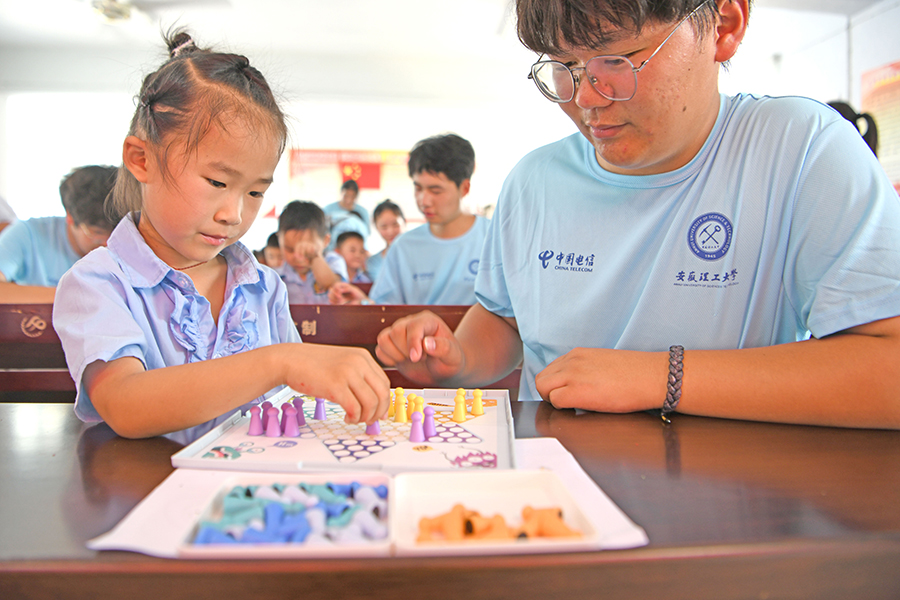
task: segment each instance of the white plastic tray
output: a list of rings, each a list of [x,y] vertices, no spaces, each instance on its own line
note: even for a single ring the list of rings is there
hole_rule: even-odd
[[[393,515],[403,515],[391,521],[395,555],[471,555],[585,551],[598,549],[600,544],[597,532],[574,498],[554,472],[541,470],[532,471],[519,470],[499,472],[411,473],[395,477]],[[511,527],[522,523],[521,511],[527,505],[536,508],[558,507],[562,510],[564,520],[569,527],[583,533],[581,538],[534,538],[519,540],[469,540],[446,542],[439,541],[417,542],[419,521],[423,517],[434,517],[449,511],[456,504],[461,504],[468,510],[475,510],[486,518],[500,513]]]

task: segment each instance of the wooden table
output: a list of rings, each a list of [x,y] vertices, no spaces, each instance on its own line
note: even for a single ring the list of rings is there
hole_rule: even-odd
[[[676,415],[668,429],[649,413],[617,416],[556,411],[541,403],[514,403],[517,437],[555,436],[569,449],[607,494],[648,533],[650,544],[640,549],[566,554],[483,557],[392,559],[199,561],[157,559],[128,552],[94,552],[83,546],[86,540],[108,530],[172,471],[169,458],[178,446],[162,438],[134,441],[117,438],[105,425],[86,427],[76,420],[69,404],[0,404],[0,598],[215,598],[219,600],[380,598],[401,599],[561,598],[768,599],[783,598],[900,599],[900,433],[760,424]]]

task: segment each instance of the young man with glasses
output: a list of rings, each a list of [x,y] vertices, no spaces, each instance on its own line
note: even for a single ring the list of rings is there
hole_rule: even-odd
[[[61,276],[79,259],[95,248],[105,245],[115,225],[104,211],[104,201],[115,183],[117,168],[110,166],[92,166],[78,167],[64,177],[60,185],[60,196],[66,213],[66,217],[42,217],[16,221],[0,233],[0,298],[4,302],[53,302],[56,287]]]
[[[522,361],[520,399],[549,400],[556,407],[618,412],[660,409],[664,420],[674,411],[727,418],[859,427],[900,428],[900,269],[900,202],[875,158],[852,126],[828,107],[808,99],[719,95],[718,66],[732,58],[745,34],[749,0],[669,0],[517,0],[519,38],[539,56],[529,75],[540,93],[563,108],[580,133],[528,154],[508,177],[495,212],[476,283],[478,301],[454,333],[432,315],[416,315],[379,334],[378,358],[426,384],[477,386],[500,378]]]

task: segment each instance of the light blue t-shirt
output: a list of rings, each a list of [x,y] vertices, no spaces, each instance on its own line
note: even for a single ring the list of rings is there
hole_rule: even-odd
[[[101,421],[82,382],[83,370],[96,360],[110,361],[124,357],[136,357],[149,370],[227,356],[277,343],[302,341],[290,315],[285,287],[273,270],[259,264],[248,249],[239,242],[222,250],[229,267],[224,301],[217,323],[213,320],[208,301],[198,293],[189,277],[173,269],[159,259],[145,242],[130,215],[121,221],[112,234],[107,247],[92,251],[63,277],[57,289],[53,312],[53,324],[62,342],[70,372],[78,387],[75,408],[76,415],[85,422]],[[235,413],[235,409],[205,424],[180,432],[179,441],[190,441]]]
[[[315,277],[310,269],[305,280],[285,261],[276,271],[287,287],[290,304],[328,304],[328,288],[322,289],[316,285]],[[337,252],[329,251],[324,254],[325,260],[332,271],[344,281],[348,281],[348,273],[345,260]]]
[[[600,169],[592,147],[580,133],[529,153],[505,181],[485,246],[476,286],[478,301],[491,312],[516,319],[525,350],[519,399],[540,399],[533,379],[547,364],[576,347],[663,351],[675,343],[690,349],[729,349],[761,347],[831,334],[847,328],[900,314],[900,201],[879,164],[852,125],[826,106],[805,98],[759,98],[743,95],[722,98],[718,118],[706,143],[692,161],[674,172],[644,176],[617,175]]]
[[[366,270],[373,282],[377,279],[384,262],[385,253],[384,255],[380,250],[374,254],[369,256],[366,263]]]
[[[350,230],[359,232],[366,239],[370,235],[371,230],[368,210],[358,203],[354,204],[353,211],[359,214],[359,218],[340,206],[340,202],[334,202],[323,207],[323,210],[330,220],[330,230],[332,234],[331,244],[334,244],[338,235],[342,232]]]
[[[23,285],[46,286],[56,286],[64,273],[80,258],[69,242],[65,217],[42,217],[15,221],[0,233],[0,270],[8,281]]]
[[[475,303],[474,285],[484,241],[490,222],[481,216],[477,216],[470,230],[458,238],[446,239],[438,238],[431,233],[427,223],[401,234],[390,247],[369,296],[377,304],[434,305],[470,305]]]

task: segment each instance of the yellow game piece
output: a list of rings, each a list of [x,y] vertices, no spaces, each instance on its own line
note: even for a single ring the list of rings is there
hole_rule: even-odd
[[[409,422],[406,404],[406,400],[403,395],[398,394],[395,399],[394,421],[398,423],[407,423]]]
[[[422,413],[424,421],[424,397],[420,396],[415,396],[415,406],[414,411],[417,412]]]
[[[393,393],[390,398],[389,407],[387,415],[388,419],[394,417],[395,404],[396,400],[396,393]]]
[[[482,399],[482,392],[479,388],[473,391],[473,402],[471,410],[471,414],[475,416],[480,416],[484,414],[483,404]]]
[[[457,395],[455,398],[455,407],[453,412],[452,419],[454,422],[461,423],[466,421],[466,411],[467,411],[465,399],[462,395]]]
[[[410,393],[407,397],[407,416],[410,421],[412,419],[412,415],[415,411],[415,404],[416,394]]]

